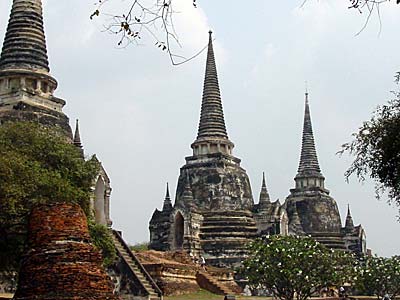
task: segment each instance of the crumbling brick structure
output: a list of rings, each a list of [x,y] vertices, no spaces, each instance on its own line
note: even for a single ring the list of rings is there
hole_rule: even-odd
[[[14,299],[19,300],[45,300],[72,299],[76,300],[119,299],[113,293],[113,286],[102,265],[102,258],[100,253],[91,243],[85,214],[78,205],[60,203],[49,205],[42,205],[33,209],[30,219],[28,233],[28,246],[27,251],[23,258],[17,290]]]

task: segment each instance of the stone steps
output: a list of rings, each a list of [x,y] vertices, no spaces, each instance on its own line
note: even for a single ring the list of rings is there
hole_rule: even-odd
[[[208,262],[216,266],[224,267],[230,265],[225,262],[232,261],[239,262],[246,257],[248,252],[247,248],[247,244],[251,242],[257,235],[257,229],[255,221],[249,211],[216,211],[218,212],[205,213],[201,228],[200,229],[200,243],[205,252],[205,256]]]
[[[223,295],[232,295],[236,293],[212,276],[212,275],[205,271],[199,271],[196,276],[197,281],[200,287],[201,287],[207,290],[216,294]]]
[[[200,237],[203,239],[212,238],[214,239],[219,237],[223,238],[226,237],[235,238],[239,237],[246,238],[252,238],[256,236],[255,232],[242,231],[241,229],[237,229],[239,230],[236,232],[226,232],[222,231],[216,232],[202,232],[200,233]]]
[[[238,230],[238,226],[236,225],[229,224],[225,226],[221,225],[211,225],[207,224],[202,226],[201,231],[205,233],[210,232],[220,231],[222,229],[226,232],[235,232]],[[242,231],[255,233],[256,231],[257,233],[257,229],[255,226],[249,225],[251,226],[240,226],[240,228]]]
[[[122,239],[118,232],[113,231],[112,237],[116,249],[120,256],[124,261],[130,269],[132,273],[145,291],[149,300],[162,300],[162,294],[160,289],[156,285],[144,268],[139,262],[135,256],[130,250],[129,248]]]

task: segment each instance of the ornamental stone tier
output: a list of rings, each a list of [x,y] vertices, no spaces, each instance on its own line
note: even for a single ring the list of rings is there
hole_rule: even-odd
[[[61,111],[67,102],[53,95],[57,87],[57,81],[50,75],[43,21],[41,0],[14,0],[0,57],[0,122],[17,120],[32,121],[37,121],[42,124],[61,128],[71,140],[72,134],[68,117]]]

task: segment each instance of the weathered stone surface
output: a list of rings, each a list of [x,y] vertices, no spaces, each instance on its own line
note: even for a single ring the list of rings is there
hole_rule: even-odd
[[[341,220],[336,201],[334,199],[327,195],[316,193],[317,194],[305,195],[306,194],[297,196],[292,195],[287,198],[287,210],[290,218],[291,218],[294,210],[296,210],[300,218],[303,229],[305,232],[310,234],[314,233],[325,232],[340,233],[341,227]]]
[[[240,160],[232,156],[227,155],[220,153],[215,154],[209,154],[204,157],[188,157],[186,165],[181,168],[181,173],[178,180],[176,199],[176,205],[185,207],[187,204],[182,199],[185,186],[189,183],[194,199],[194,203],[198,209],[205,210],[251,210],[254,204],[250,183],[249,179],[244,169],[240,167]]]
[[[102,265],[102,257],[98,250],[91,244],[85,215],[78,205],[64,204],[54,204],[52,205],[42,205],[33,209],[30,219],[28,233],[28,249],[23,259],[19,277],[18,287],[14,299],[25,299],[47,300],[72,299],[76,300],[83,299],[118,299],[113,293],[113,286]]]

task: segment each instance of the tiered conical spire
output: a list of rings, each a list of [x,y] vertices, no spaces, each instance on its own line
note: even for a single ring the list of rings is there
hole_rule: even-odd
[[[167,181],[166,194],[163,206],[163,211],[168,211],[172,209],[173,207],[172,208],[172,203],[170,198],[169,185]]]
[[[81,141],[79,127],[79,121],[77,118],[76,121],[75,133],[73,137],[73,143],[79,150],[81,154],[82,158],[84,158],[84,150]]]
[[[348,230],[352,230],[354,227],[354,223],[351,215],[349,203],[348,205],[348,209],[346,219],[345,228]]]
[[[264,206],[270,203],[270,197],[266,186],[265,173],[263,172],[262,186],[261,189],[259,198],[259,202],[260,206]]]
[[[42,8],[41,0],[14,0],[5,38],[0,58],[0,70],[15,69],[32,70],[49,73],[49,66],[43,25]]]
[[[78,147],[81,148],[82,148],[81,138],[80,137],[79,125],[79,121],[80,120],[76,119],[76,123],[75,132],[73,139],[73,144]]]
[[[223,110],[219,86],[216,66],[212,40],[212,32],[209,30],[209,39],[207,59],[205,76],[200,120],[197,138],[217,137],[225,139],[228,139],[224,118]]]
[[[298,171],[298,176],[305,176],[309,175],[314,176],[322,176],[317,156],[314,139],[311,120],[309,104],[308,99],[308,91],[305,94],[305,108],[303,129],[302,146],[299,166]]]
[[[212,32],[209,30],[209,39],[208,50],[202,99],[201,112],[197,138],[191,146],[192,147],[194,156],[221,153],[231,155],[234,144],[229,140],[226,129],[222,104],[215,60],[212,39]]]

